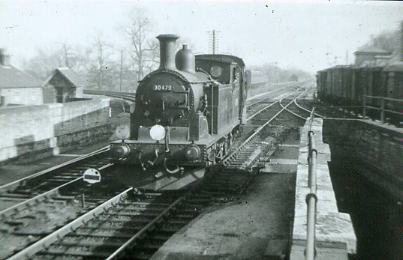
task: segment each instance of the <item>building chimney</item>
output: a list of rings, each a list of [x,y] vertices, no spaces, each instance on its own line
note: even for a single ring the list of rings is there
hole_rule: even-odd
[[[4,49],[0,49],[0,65],[4,65],[5,59],[5,54]]]
[[[400,36],[400,61],[403,62],[403,21],[401,21]]]
[[[175,57],[176,41],[179,37],[177,35],[169,34],[164,34],[157,36],[157,38],[160,42],[160,69],[170,70],[174,70],[176,69],[175,64]]]
[[[6,53],[5,49],[0,48],[0,65],[3,66],[9,66],[9,55],[6,55]]]

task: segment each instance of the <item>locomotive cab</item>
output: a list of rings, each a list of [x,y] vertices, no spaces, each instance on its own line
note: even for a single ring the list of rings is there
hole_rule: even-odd
[[[209,73],[214,80],[216,80],[222,84],[222,86],[228,85],[232,86],[232,92],[233,100],[232,102],[235,106],[233,110],[238,112],[238,117],[241,123],[246,121],[246,103],[248,89],[251,83],[251,75],[250,71],[245,71],[245,65],[242,59],[235,56],[225,55],[204,54],[196,56],[196,67],[201,70]]]

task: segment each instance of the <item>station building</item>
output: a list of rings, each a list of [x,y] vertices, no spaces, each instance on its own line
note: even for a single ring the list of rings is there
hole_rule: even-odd
[[[71,69],[66,67],[65,67],[55,69],[45,82],[45,84],[49,84],[55,87],[56,95],[56,102],[61,103],[69,102],[74,101],[78,99],[83,98],[83,89],[88,85],[86,79]]]
[[[373,47],[366,47],[354,52],[355,56],[355,65],[360,66],[383,66],[387,64],[390,61],[392,53],[389,52],[379,48]]]
[[[55,93],[54,89],[51,85],[44,83],[40,80],[18,69],[10,64],[8,55],[6,55],[3,49],[0,49],[0,106],[21,105],[40,105],[46,103],[51,103],[55,102]]]

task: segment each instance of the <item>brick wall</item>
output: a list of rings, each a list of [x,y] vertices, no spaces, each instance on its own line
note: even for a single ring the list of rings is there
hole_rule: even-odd
[[[108,139],[111,133],[109,113],[109,99],[104,98],[60,104],[52,104],[33,106],[27,106],[4,108],[0,109],[0,120],[1,124],[0,131],[0,162],[14,158],[37,159],[39,155],[46,156],[71,149],[79,145],[83,145],[104,139]]]

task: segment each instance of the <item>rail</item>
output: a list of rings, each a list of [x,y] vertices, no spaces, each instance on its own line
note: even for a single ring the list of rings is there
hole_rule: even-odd
[[[83,224],[101,214],[128,196],[129,192],[134,188],[129,188],[95,208],[81,216],[54,232],[44,237],[40,240],[32,244],[26,248],[15,254],[9,258],[9,260],[30,259],[34,255],[40,251],[48,247],[53,243],[57,241]]]
[[[308,109],[304,107],[297,102],[297,100],[294,101],[294,102],[297,107],[307,112],[311,113],[311,110]],[[315,112],[314,111],[314,115],[321,118],[325,118],[326,117],[322,115]]]
[[[186,196],[185,194],[184,196],[182,196],[177,199],[165,209],[156,217],[145,226],[142,228],[133,236],[110,255],[106,260],[111,260],[116,258],[126,250],[135,244],[137,239],[138,239],[143,236],[153,228],[159,223],[163,221],[163,218],[170,214],[171,211],[175,210],[175,206],[176,207],[185,200]]]
[[[101,148],[95,151],[77,157],[73,159],[51,167],[46,169],[30,175],[14,181],[0,186],[0,194],[9,190],[11,190],[22,184],[27,181],[36,177],[38,177],[51,172],[73,164],[83,160],[109,151],[109,145],[106,146]]]
[[[247,121],[254,117],[258,114],[270,107],[276,103],[279,103],[282,107],[278,112],[262,125],[259,127],[253,130],[251,135],[244,141],[233,151],[222,160],[222,165],[227,166],[230,162],[230,161],[235,159],[237,154],[245,148],[258,134],[280,114],[285,110],[292,104],[294,100],[305,93],[305,91],[301,93],[286,105],[284,106],[281,105],[281,103],[282,99],[265,107],[252,115],[252,116],[248,117]],[[291,94],[287,96],[288,98]]]
[[[314,117],[314,109],[312,109],[311,114],[309,120],[310,121],[308,135],[308,185],[311,191],[306,195],[307,211],[307,236],[306,243],[305,260],[314,260],[316,256],[315,238],[316,226],[317,202],[318,199],[316,194],[317,190],[316,162],[317,157],[317,153],[314,136],[314,133],[311,128]]]
[[[399,102],[403,103],[403,99],[397,99],[379,96],[372,96],[364,95],[363,98],[363,116],[366,117],[369,109],[380,111],[380,120],[383,124],[385,121],[385,113],[388,113],[395,114],[403,116],[403,113],[398,111],[392,110],[387,108],[389,104],[395,102]],[[381,106],[377,107],[372,104],[368,105],[367,102],[369,100],[378,100],[380,101],[380,105]]]
[[[94,90],[84,90],[83,92],[84,94],[93,95],[102,95],[117,98],[119,98],[134,102],[135,100],[135,92],[128,92],[112,91]]]
[[[90,153],[53,167],[47,169],[23,178],[2,186],[0,186],[0,194],[2,194],[1,200],[6,199],[10,195],[8,192],[14,193],[12,191],[19,186],[24,186],[28,182],[36,178],[40,178],[44,176],[48,175],[55,171],[62,169],[64,167],[68,167],[74,164],[79,163],[89,158],[106,153],[109,149],[108,145]],[[76,177],[72,176],[72,179],[65,179],[66,181],[62,183],[58,183],[53,187],[46,191],[37,195],[33,195],[20,202],[10,206],[4,209],[0,210],[0,219],[5,219],[3,218],[9,217],[16,212],[21,210],[28,206],[47,199],[53,196],[57,196],[62,188],[69,186],[73,186],[80,182],[83,178],[83,176],[78,176]],[[114,165],[111,163],[106,163],[96,167],[99,171],[104,170]]]

